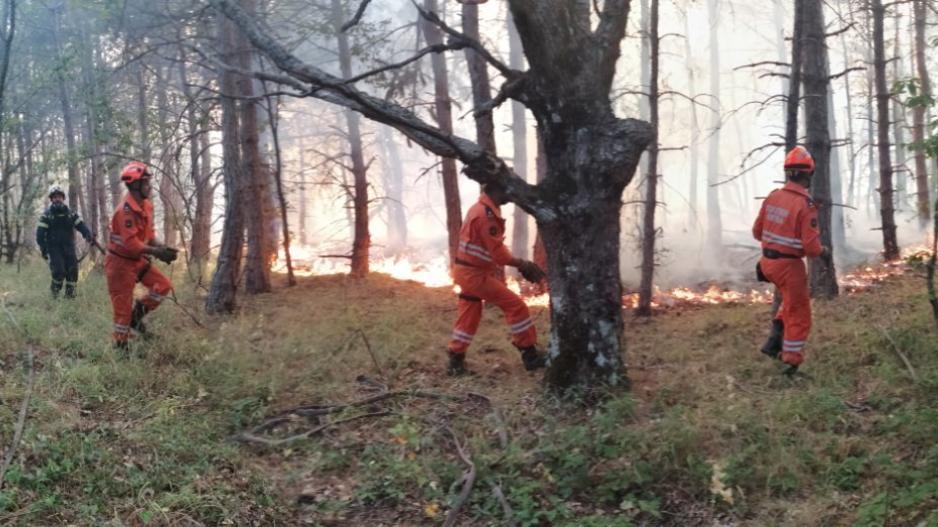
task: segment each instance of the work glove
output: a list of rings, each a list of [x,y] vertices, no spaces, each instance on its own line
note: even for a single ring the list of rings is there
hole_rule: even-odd
[[[517,268],[523,278],[529,282],[536,284],[541,282],[546,276],[543,270],[538,265],[531,261],[523,261]]]
[[[178,250],[170,247],[164,246],[160,246],[152,255],[165,263],[169,264],[176,260],[178,252]]]

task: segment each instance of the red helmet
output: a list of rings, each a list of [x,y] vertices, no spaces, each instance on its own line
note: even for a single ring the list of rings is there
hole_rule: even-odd
[[[120,178],[122,182],[129,184],[139,180],[149,178],[150,175],[145,164],[137,161],[132,161],[123,168]]]
[[[794,147],[786,156],[784,163],[784,169],[802,173],[813,173],[815,170],[815,163],[810,153],[804,147],[799,145]]]

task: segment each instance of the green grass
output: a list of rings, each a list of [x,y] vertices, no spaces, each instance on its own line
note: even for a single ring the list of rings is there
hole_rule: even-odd
[[[938,525],[938,344],[920,277],[899,277],[873,292],[815,304],[815,325],[804,370],[812,377],[789,381],[755,349],[764,336],[767,306],[725,306],[669,312],[644,321],[627,317],[627,354],[633,391],[612,394],[595,408],[549,397],[535,375],[524,372],[496,310],[488,310],[468,361],[480,375],[464,380],[442,376],[443,350],[456,309],[451,293],[376,276],[358,284],[341,277],[302,278],[299,287],[246,299],[236,315],[213,318],[200,313],[201,300],[176,268],[179,301],[198,315],[202,329],[170,302],[155,313],[149,325],[160,338],[139,344],[128,359],[109,348],[110,308],[101,274],[85,271],[78,299],[68,302],[48,299],[46,269],[37,262],[29,268],[0,267],[0,294],[19,327],[1,312],[0,333],[0,444],[10,445],[19,406],[25,394],[24,349],[33,346],[37,370],[23,439],[0,494],[0,524],[23,525],[369,525],[440,525],[459,492],[465,466],[457,454],[453,434],[464,445],[476,467],[475,487],[463,509],[463,525],[506,525],[506,505],[515,524],[588,526],[730,524],[748,525]],[[305,404],[354,401],[370,394],[356,379],[363,374],[398,389],[414,388],[461,397],[470,392],[487,395],[499,412],[478,397],[439,400],[403,397],[341,412],[314,424],[300,419],[276,431],[281,434],[384,409],[391,414],[338,424],[313,438],[281,447],[251,446],[234,438],[282,410]],[[546,339],[548,314],[535,310],[539,333]],[[914,365],[916,382],[895,347]]]

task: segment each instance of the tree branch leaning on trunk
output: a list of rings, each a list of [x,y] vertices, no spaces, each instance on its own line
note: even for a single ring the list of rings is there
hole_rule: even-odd
[[[292,77],[317,89],[312,96],[359,112],[370,119],[395,127],[408,137],[437,155],[456,158],[467,164],[467,175],[481,183],[497,182],[505,188],[510,200],[538,218],[552,219],[556,214],[536,189],[512,172],[502,160],[487,155],[484,149],[475,143],[459,136],[443,134],[435,127],[426,123],[406,108],[364,93],[349,85],[345,81],[309,64],[303,62],[263,32],[255,20],[248,16],[241,7],[227,0],[210,0],[211,4],[235,23],[255,46],[269,57],[279,68]]]

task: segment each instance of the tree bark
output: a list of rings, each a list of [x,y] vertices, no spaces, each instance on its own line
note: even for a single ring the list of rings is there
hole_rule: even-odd
[[[891,161],[889,135],[889,104],[892,93],[887,89],[884,29],[885,9],[881,0],[871,0],[873,24],[874,64],[876,95],[879,165],[880,189],[880,206],[884,252],[883,256],[887,261],[899,258],[899,250],[894,215],[893,170]]]
[[[232,313],[236,306],[236,297],[241,267],[244,239],[244,222],[242,202],[242,168],[238,118],[235,100],[226,94],[238,94],[236,74],[229,70],[222,70],[219,81],[222,94],[220,100],[222,120],[223,174],[225,186],[225,216],[221,244],[215,270],[206,300],[206,310],[210,313]],[[232,67],[237,67],[234,23],[223,17],[219,19],[218,36],[221,60]]]
[[[299,194],[298,217],[298,227],[300,243],[305,246],[309,244],[308,231],[307,189],[306,185],[307,181],[306,176],[306,165],[303,147],[301,142],[298,147],[299,181],[298,188]]]
[[[650,75],[648,96],[650,123],[653,130],[653,137],[647,149],[648,172],[645,179],[645,188],[646,192],[643,215],[641,279],[636,315],[650,317],[655,263],[655,243],[657,236],[657,229],[655,225],[655,213],[657,206],[658,156],[658,142],[659,114],[658,102],[659,94],[658,79],[659,71],[659,0],[651,0],[649,29],[650,51]]]
[[[785,150],[787,152],[794,148],[798,142],[798,116],[801,100],[801,83],[803,56],[804,12],[804,0],[793,0],[795,9],[793,31],[791,65],[789,79],[789,89],[786,107]]]
[[[455,157],[443,156],[441,160],[441,173],[446,211],[446,217],[450,263],[452,264],[458,249],[459,237],[462,222],[461,203],[458,182],[458,174]],[[453,131],[452,110],[452,104],[449,93],[447,64],[445,56],[441,54],[431,54],[431,60],[434,82],[434,91],[436,119],[440,130],[445,134],[452,135]],[[444,43],[442,33],[438,27],[428,20],[421,19],[421,25],[428,45],[439,45]],[[424,0],[424,9],[432,13],[438,13],[437,0]]]
[[[526,110],[523,104],[517,101],[512,101],[512,122],[513,164],[514,172],[527,181],[528,177],[528,163]],[[517,258],[528,259],[529,249],[528,215],[519,207],[515,207],[513,218],[512,243],[511,248],[513,253]],[[507,21],[509,40],[509,67],[518,70],[524,69],[524,57],[520,37],[512,19],[509,15]]]
[[[922,95],[930,96],[931,88],[926,59],[926,27],[928,7],[928,0],[915,0],[913,5],[914,13],[915,37],[915,64],[917,77]],[[929,196],[928,173],[925,151],[919,148],[915,153],[915,166],[916,200],[918,216],[920,223],[923,227],[928,222],[930,200]],[[920,144],[925,140],[925,106],[917,105],[913,110],[913,143]]]
[[[271,219],[265,212],[270,196],[268,185],[268,174],[262,163],[259,141],[258,105],[254,97],[254,78],[242,75],[238,75],[238,93],[240,97],[240,134],[243,166],[242,173],[250,189],[242,195],[246,215],[247,253],[245,261],[244,278],[245,292],[249,294],[259,294],[271,291],[268,231],[268,225]],[[250,43],[237,32],[235,41],[238,51],[238,63],[241,70],[251,70],[255,63],[253,48]],[[244,9],[251,14],[256,12],[255,0],[240,0]]]
[[[348,109],[345,113],[352,169],[354,194],[354,233],[350,275],[354,278],[364,278],[369,272],[369,253],[370,245],[367,172],[364,158],[359,115]],[[342,29],[345,19],[344,9],[341,0],[332,0],[333,20],[336,31],[341,75],[345,78],[353,77],[351,64],[352,56],[348,36]]]
[[[367,117],[393,126],[422,146],[441,156],[455,156],[467,163],[466,174],[479,183],[496,183],[505,189],[507,197],[535,217],[546,246],[551,287],[551,338],[546,379],[552,388],[563,389],[578,386],[588,390],[603,385],[623,384],[621,284],[619,274],[619,224],[622,192],[633,176],[641,154],[653,136],[649,124],[638,120],[617,118],[613,112],[610,94],[628,14],[627,0],[610,0],[602,4],[592,30],[590,3],[564,0],[508,0],[530,65],[526,72],[504,71],[515,80],[524,80],[516,97],[523,100],[537,120],[547,158],[547,177],[536,188],[512,173],[505,163],[482,146],[429,125],[404,107],[369,95],[314,66],[299,60],[261,30],[257,22],[230,0],[211,0],[212,5],[231,18],[289,77],[278,77],[285,85],[308,91],[310,86],[321,87],[311,95],[360,112]]]
[[[201,282],[205,272],[207,264],[210,259],[211,240],[212,211],[214,204],[215,185],[212,181],[212,168],[210,148],[209,127],[210,118],[207,110],[202,110],[202,115],[199,121],[198,148],[199,157],[198,172],[194,173],[196,204],[191,243],[191,260],[197,276],[197,282]]]
[[[852,105],[853,99],[851,91],[850,78],[849,73],[845,73],[844,78],[844,91],[846,99],[846,111],[847,117],[846,121],[848,144],[850,174],[846,196],[846,204],[854,205],[860,202],[855,196],[857,164],[857,152],[855,147],[853,121],[854,114]],[[844,64],[849,64],[848,48],[845,33],[841,33],[841,42]]]
[[[83,203],[81,179],[78,171],[77,152],[71,102],[68,90],[68,83],[65,77],[64,66],[66,61],[61,40],[61,23],[59,12],[55,10],[56,19],[53,25],[53,41],[60,67],[55,68],[59,100],[63,118],[63,132],[66,142],[67,170],[69,186],[68,193],[68,202],[70,207],[83,214],[87,213]],[[66,9],[65,6],[55,9]]]
[[[829,121],[828,95],[830,80],[828,50],[825,40],[825,27],[822,0],[801,0],[803,13],[803,42],[804,58],[803,69],[806,145],[814,159],[816,167],[811,186],[812,197],[819,206],[818,218],[822,244],[832,248],[832,209],[830,163],[831,144],[828,125]],[[838,287],[833,259],[811,258],[809,264],[811,293],[813,297],[831,298],[838,295]]]
[[[279,118],[277,110],[280,101],[279,96],[275,97],[266,95],[266,105],[271,132],[275,159],[274,178],[281,217],[282,241],[288,277],[288,286],[293,286],[297,284],[294,274],[291,251],[291,238],[288,219],[288,206],[282,180],[282,158],[279,135]],[[264,92],[269,92],[264,85]]]

